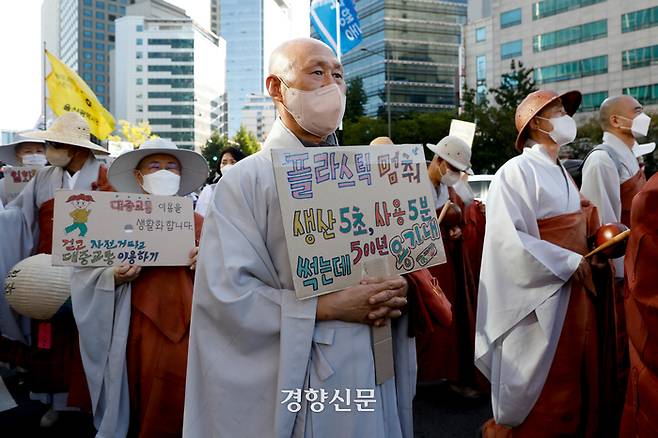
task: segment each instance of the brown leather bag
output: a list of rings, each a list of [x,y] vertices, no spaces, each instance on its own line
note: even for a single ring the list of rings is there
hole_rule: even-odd
[[[409,336],[415,336],[421,333],[430,333],[434,330],[434,326],[438,325],[446,327],[452,325],[452,313],[451,304],[439,286],[438,281],[426,268],[406,275],[409,285],[408,299],[409,307]]]

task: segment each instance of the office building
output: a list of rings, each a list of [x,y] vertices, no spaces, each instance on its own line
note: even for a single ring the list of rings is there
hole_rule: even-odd
[[[373,116],[385,112],[390,104],[392,114],[422,111],[454,110],[457,105],[458,75],[462,26],[466,23],[467,1],[423,0],[356,0],[355,5],[360,20],[363,40],[357,47],[342,58],[347,80],[361,76],[367,96],[366,115]],[[387,102],[387,86],[390,87],[390,102]]]
[[[615,0],[470,0],[469,5],[469,21],[465,31],[466,82],[468,87],[478,89],[481,93],[500,84],[502,75],[510,70],[510,61],[522,61],[525,66],[534,68],[534,78],[538,87],[557,91],[580,90],[583,94],[582,113],[595,112],[606,97],[623,93],[632,95],[647,107],[658,107],[658,3],[654,0],[619,1]]]
[[[147,16],[133,15],[132,8],[127,16],[117,20],[116,48],[113,58],[114,101],[113,110],[117,119],[124,119],[132,123],[148,121],[154,133],[161,137],[170,139],[180,147],[195,149],[201,148],[214,129],[224,134],[227,130],[225,96],[226,43],[216,35],[199,26],[178,8],[153,16],[149,12]]]

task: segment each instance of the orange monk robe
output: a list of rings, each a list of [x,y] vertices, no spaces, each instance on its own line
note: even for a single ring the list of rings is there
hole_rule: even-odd
[[[194,273],[189,267],[144,267],[132,285],[130,327],[126,352],[131,411],[130,435],[142,437],[166,437],[182,435],[185,382]],[[195,232],[198,245],[203,219],[200,215],[195,214]]]
[[[633,200],[631,211],[631,236],[628,243],[625,260],[626,285],[624,299],[630,356],[630,370],[620,436],[624,437],[658,437],[658,279],[656,273],[656,265],[658,258],[658,174],[651,178]]]

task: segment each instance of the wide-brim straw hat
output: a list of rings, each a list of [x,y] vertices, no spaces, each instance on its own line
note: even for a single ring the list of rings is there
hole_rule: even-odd
[[[0,161],[9,165],[16,166],[20,166],[23,164],[16,158],[16,147],[22,144],[27,143],[39,143],[44,144],[46,140],[26,137],[22,134],[19,134],[12,143],[5,144],[0,146]]]
[[[176,157],[181,165],[181,177],[178,195],[184,196],[198,189],[207,180],[209,173],[209,167],[203,156],[193,150],[179,149],[173,142],[160,138],[144,142],[139,149],[127,152],[116,158],[108,170],[108,177],[110,182],[115,189],[121,192],[134,193],[142,193],[142,189],[137,182],[134,171],[141,160],[150,155],[159,154],[167,154]]]
[[[449,136],[444,137],[438,144],[426,144],[428,148],[442,159],[446,161],[453,167],[470,175],[474,175],[471,166],[471,149],[467,143],[462,139],[456,136]]]
[[[20,261],[10,270],[4,282],[5,297],[10,306],[19,314],[38,320],[47,320],[53,317],[70,296],[70,267],[52,266],[51,255],[45,254],[39,254]]]
[[[582,94],[578,91],[571,91],[560,94],[550,90],[541,90],[531,93],[518,105],[515,116],[515,123],[518,133],[515,145],[517,151],[522,152],[528,138],[527,128],[531,120],[544,108],[556,100],[560,99],[566,112],[569,116],[573,116],[580,106],[582,99]]]
[[[77,113],[73,112],[67,112],[58,117],[49,128],[44,131],[40,130],[30,131],[23,133],[24,136],[32,138],[41,139],[46,141],[70,145],[89,149],[99,154],[110,154],[105,148],[90,141],[90,132],[89,127],[84,118]]]

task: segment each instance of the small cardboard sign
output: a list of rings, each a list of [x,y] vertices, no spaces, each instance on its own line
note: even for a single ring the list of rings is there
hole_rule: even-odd
[[[113,266],[124,264],[146,266],[184,266],[189,264],[189,254],[195,245],[194,217],[192,201],[186,197],[91,191],[59,190],[55,192],[55,205],[53,231],[52,260],[54,266]]]
[[[30,166],[17,166],[15,167],[6,167],[4,171],[5,177],[5,190],[7,195],[18,195],[23,189],[36,174],[40,167]]]
[[[469,147],[472,147],[473,142],[476,128],[476,124],[474,123],[453,119],[451,123],[449,134],[451,136],[455,136],[462,139],[467,143]]]
[[[364,276],[366,265],[377,259],[390,266],[390,274],[403,274],[445,262],[445,256],[424,156],[422,145],[372,146],[290,149],[272,149],[272,159],[295,288],[298,298],[303,299],[343,289],[358,284]]]

